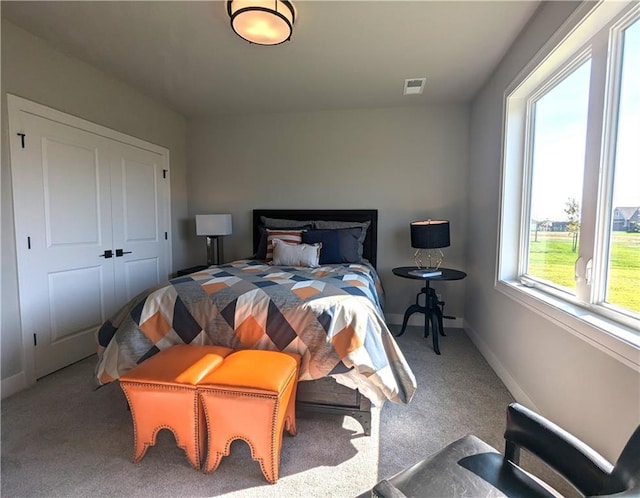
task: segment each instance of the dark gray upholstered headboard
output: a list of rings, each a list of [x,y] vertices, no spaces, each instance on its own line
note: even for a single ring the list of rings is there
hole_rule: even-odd
[[[281,219],[304,220],[350,221],[361,222],[369,221],[370,223],[363,246],[363,257],[369,261],[375,268],[377,264],[377,230],[378,210],[349,209],[345,210],[333,209],[326,210],[314,209],[297,210],[293,209],[253,209],[253,251],[256,252],[260,241],[260,232],[258,227],[262,225],[260,217],[262,216]]]

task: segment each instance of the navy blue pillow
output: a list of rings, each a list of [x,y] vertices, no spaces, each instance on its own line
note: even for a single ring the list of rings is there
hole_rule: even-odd
[[[341,261],[344,263],[360,263],[362,259],[363,247],[361,241],[361,235],[364,230],[360,227],[355,227],[349,228],[334,229],[333,231],[337,232],[339,237],[340,251]]]
[[[302,242],[306,244],[323,243],[320,252],[319,265],[343,263],[340,248],[340,238],[337,230],[325,229],[327,230],[310,230],[302,233]]]

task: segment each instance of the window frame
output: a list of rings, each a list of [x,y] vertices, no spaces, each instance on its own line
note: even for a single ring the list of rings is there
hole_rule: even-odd
[[[634,2],[582,3],[563,25],[505,90],[503,100],[501,191],[495,288],[499,291],[640,372],[640,319],[605,301],[611,229],[614,168],[617,128],[617,111],[620,99],[622,57],[621,42],[624,29],[640,18],[640,5]],[[575,274],[586,281],[576,286],[576,295],[527,276],[530,206],[533,119],[532,104],[547,93],[590,57],[591,66],[584,176],[581,204],[581,225]],[[611,46],[614,50],[615,58],[607,56]]]
[[[555,71],[549,78],[545,79],[528,94],[526,100],[526,135],[524,139],[523,172],[522,203],[521,220],[531,220],[531,193],[533,178],[534,147],[535,142],[534,132],[536,115],[534,110],[536,103],[549,93],[588,61],[593,63],[591,47],[586,47]],[[520,244],[520,252],[518,270],[518,275],[532,285],[537,285],[538,280],[527,275],[527,271],[529,264],[530,228],[529,223],[521,223]],[[574,298],[571,294],[557,285],[544,285],[550,293],[569,299]],[[525,190],[530,195],[524,195]]]

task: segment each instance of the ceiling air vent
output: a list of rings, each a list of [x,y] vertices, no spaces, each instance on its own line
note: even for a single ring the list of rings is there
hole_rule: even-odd
[[[410,79],[405,79],[404,84],[404,88],[403,95],[413,95],[422,94],[424,89],[426,78],[414,78]]]

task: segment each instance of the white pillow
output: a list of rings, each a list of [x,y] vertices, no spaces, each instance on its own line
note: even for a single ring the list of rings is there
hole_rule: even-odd
[[[306,244],[294,244],[288,243],[280,239],[273,239],[273,260],[270,264],[277,265],[290,266],[319,267],[319,260],[322,244],[319,242],[312,245]]]

